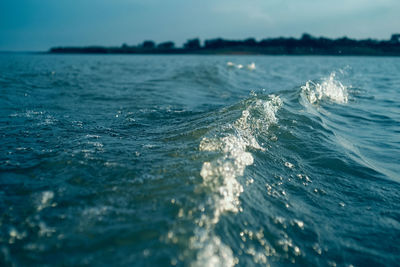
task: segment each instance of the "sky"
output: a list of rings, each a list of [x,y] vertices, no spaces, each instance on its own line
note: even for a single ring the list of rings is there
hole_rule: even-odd
[[[242,39],[253,37],[259,40],[270,37],[300,37],[303,33],[334,38],[346,36],[357,39],[371,38],[376,39],[389,39],[392,33],[400,33],[400,0],[200,0],[196,1],[186,0],[0,0],[0,51],[44,51],[54,46],[75,46],[94,45],[119,46],[124,43],[135,46],[145,40],[152,40],[156,42],[173,41],[179,47],[188,39],[197,37],[202,40],[220,37],[228,39]]]

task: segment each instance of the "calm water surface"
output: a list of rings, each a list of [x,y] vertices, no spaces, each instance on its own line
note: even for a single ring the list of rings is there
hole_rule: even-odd
[[[143,56],[107,56],[0,54],[0,265],[5,266],[171,266],[286,266],[291,264],[305,266],[396,266],[400,260],[400,58],[351,57]]]

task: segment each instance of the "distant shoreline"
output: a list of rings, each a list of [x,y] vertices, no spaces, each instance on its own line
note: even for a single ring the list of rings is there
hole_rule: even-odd
[[[346,37],[335,39],[330,39],[322,37],[317,38],[308,34],[304,34],[300,39],[290,38],[273,38],[257,41],[253,38],[242,40],[226,40],[221,38],[206,40],[202,46],[199,39],[191,39],[186,42],[183,47],[175,47],[174,42],[164,42],[157,45],[152,41],[145,41],[141,44],[134,46],[124,44],[119,47],[93,46],[77,47],[53,47],[46,53],[57,54],[169,54],[224,55],[309,55],[332,56],[400,56],[400,34],[393,34],[390,40],[375,40],[371,39],[359,40],[350,39]]]

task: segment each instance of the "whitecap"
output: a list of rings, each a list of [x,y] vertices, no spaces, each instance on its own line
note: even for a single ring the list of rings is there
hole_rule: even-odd
[[[256,68],[256,66],[254,62],[252,62],[252,63],[247,65],[247,68],[250,70],[255,70]]]
[[[322,100],[326,99],[340,104],[348,102],[348,94],[347,87],[340,82],[339,80],[335,79],[336,73],[332,72],[329,77],[322,79],[321,83],[310,81],[306,82],[305,86],[301,86],[302,92],[306,97],[308,101],[312,104],[317,103]]]
[[[191,240],[190,248],[198,250],[197,259],[192,266],[234,266],[237,262],[237,258],[235,258],[230,247],[222,242],[218,236],[214,233],[214,227],[218,222],[223,213],[230,212],[236,213],[241,211],[240,202],[239,198],[244,189],[238,178],[244,175],[246,167],[252,165],[254,161],[253,155],[248,149],[265,150],[257,141],[257,136],[261,133],[265,133],[271,125],[277,123],[276,113],[282,104],[282,100],[277,96],[271,95],[268,100],[258,99],[252,99],[245,101],[246,108],[242,111],[241,116],[228,127],[221,127],[220,131],[211,137],[204,137],[199,144],[199,151],[214,151],[220,153],[220,156],[213,160],[204,162],[201,169],[200,174],[203,180],[202,187],[211,192],[209,199],[211,204],[209,213],[204,213],[199,220],[196,235]]]

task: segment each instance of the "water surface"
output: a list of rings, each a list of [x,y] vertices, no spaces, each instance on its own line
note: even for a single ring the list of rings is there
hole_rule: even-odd
[[[8,266],[46,265],[193,266],[284,266],[292,264],[307,266],[394,266],[400,262],[400,61],[396,58],[355,57],[221,56],[130,56],[0,54],[0,264]]]

